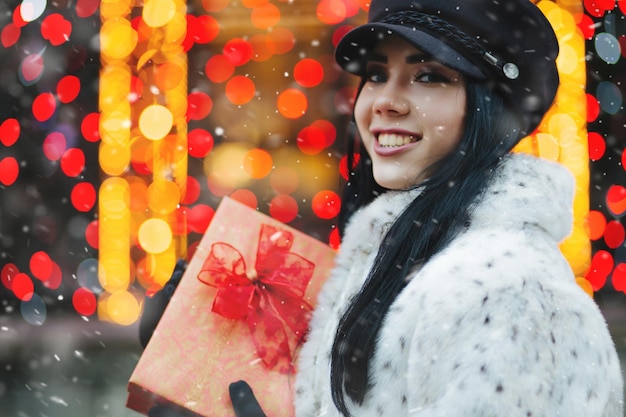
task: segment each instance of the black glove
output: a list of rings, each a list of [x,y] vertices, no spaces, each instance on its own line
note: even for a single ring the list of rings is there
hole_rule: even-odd
[[[244,381],[239,381],[229,385],[229,393],[236,417],[266,417],[266,415],[260,406],[252,391],[251,387]]]
[[[251,387],[244,381],[239,381],[229,385],[229,392],[231,400],[236,417],[267,417],[261,408],[252,391]],[[148,417],[185,417],[190,416],[183,411],[160,405],[150,409],[148,413]]]
[[[187,267],[187,263],[181,259],[176,264],[173,273],[163,289],[158,292],[151,297],[146,297],[143,312],[140,320],[139,331],[140,342],[143,348],[146,347],[164,311],[167,306]]]

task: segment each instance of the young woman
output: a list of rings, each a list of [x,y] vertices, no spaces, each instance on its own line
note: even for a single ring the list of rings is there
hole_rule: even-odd
[[[511,148],[524,136],[534,130],[553,101],[558,83],[555,59],[559,48],[554,33],[541,12],[529,0],[372,0],[368,23],[349,32],[337,45],[336,60],[346,71],[362,77],[353,115],[358,134],[349,153],[359,152],[346,189],[340,230],[344,233],[336,268],[321,293],[298,364],[295,407],[297,417],[337,416],[494,417],[566,416],[571,417],[622,417],[623,384],[618,358],[604,320],[595,303],[579,287],[557,244],[571,232],[574,183],[565,167],[529,156],[508,154]]]
[[[372,0],[367,24],[351,30],[337,45],[336,60],[343,69],[362,78],[353,114],[358,135],[350,143],[350,178],[345,191],[340,222],[342,243],[336,266],[321,293],[298,362],[295,405],[297,417],[556,417],[623,417],[623,381],[616,351],[599,308],[579,287],[557,244],[571,232],[574,183],[566,168],[547,161],[510,152],[513,145],[536,128],[553,101],[559,81],[555,62],[559,46],[548,21],[530,0]],[[255,409],[249,412],[235,404],[237,417],[262,415],[244,383],[234,385],[233,401]]]

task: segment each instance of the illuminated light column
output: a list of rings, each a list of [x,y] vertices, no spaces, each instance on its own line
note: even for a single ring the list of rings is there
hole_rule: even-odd
[[[100,167],[106,176],[100,189],[99,198],[100,233],[99,238],[99,278],[104,291],[99,300],[98,313],[100,318],[125,325],[132,324],[139,316],[143,293],[131,286],[141,270],[140,283],[149,290],[156,290],[162,287],[170,276],[177,258],[184,256],[186,249],[186,229],[177,224],[180,201],[186,190],[187,166],[187,56],[182,45],[187,31],[185,0],[102,0],[100,8],[102,23],[101,31],[100,120],[101,146],[99,152]],[[135,245],[144,256],[136,266],[131,253]]]
[[[575,177],[576,191],[573,206],[574,223],[571,235],[562,243],[561,248],[573,271],[579,284],[592,296],[593,292],[590,284],[584,277],[591,263],[591,245],[588,222],[589,208],[589,162],[586,125],[586,81],[585,40],[575,21],[574,15],[584,12],[582,2],[575,0],[561,0],[555,1],[543,0],[536,3],[552,25],[558,38],[560,51],[557,60],[557,66],[560,77],[560,84],[554,104],[544,118],[536,132],[522,141],[515,150],[532,154],[561,163],[567,167]]]

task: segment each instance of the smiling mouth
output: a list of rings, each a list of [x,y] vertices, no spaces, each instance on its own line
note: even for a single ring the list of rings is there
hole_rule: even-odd
[[[382,133],[377,138],[378,142],[381,147],[397,147],[409,144],[417,141],[420,139],[416,136],[391,133]]]

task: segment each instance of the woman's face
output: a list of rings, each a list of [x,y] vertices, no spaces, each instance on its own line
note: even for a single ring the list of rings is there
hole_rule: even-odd
[[[355,103],[355,118],[361,138],[372,160],[374,179],[379,185],[389,189],[405,189],[424,181],[430,174],[427,170],[436,162],[454,150],[458,144],[463,133],[466,104],[465,83],[460,73],[437,62],[400,38],[391,37],[378,42],[367,65],[364,85]]]

